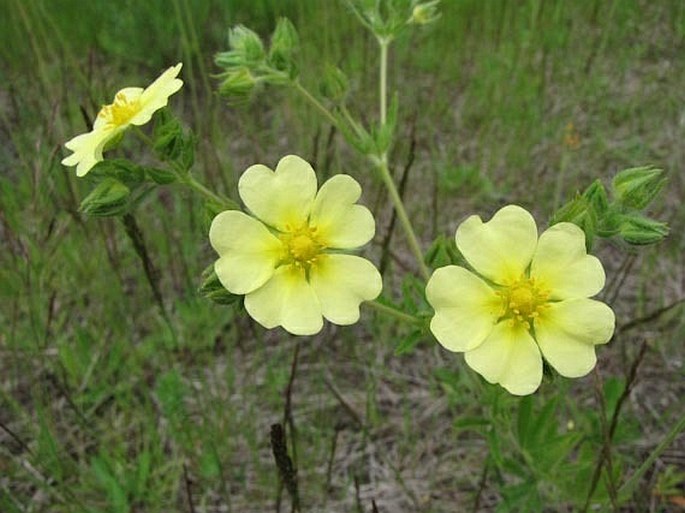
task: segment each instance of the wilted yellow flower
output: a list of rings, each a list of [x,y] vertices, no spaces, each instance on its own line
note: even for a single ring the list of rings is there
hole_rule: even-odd
[[[309,335],[319,332],[323,325],[323,317],[335,324],[348,325],[358,322],[360,302],[377,298],[382,288],[381,276],[372,263],[365,259],[339,251],[357,248],[367,243],[375,234],[375,222],[367,207],[355,204],[361,195],[361,186],[351,177],[343,174],[332,177],[317,191],[317,178],[311,166],[299,157],[291,155],[282,158],[274,171],[263,165],[253,165],[244,172],[239,181],[239,195],[253,216],[237,211],[225,211],[216,216],[211,225],[209,235],[211,244],[220,257],[215,264],[215,271],[222,284],[231,293],[245,296],[245,307],[250,316],[266,328],[281,326],[292,334]]]
[[[521,207],[510,205],[499,210],[488,223],[483,223],[479,216],[471,216],[458,227],[456,234],[456,246],[478,275],[462,267],[452,265],[436,270],[427,285],[426,296],[435,311],[430,327],[437,340],[448,350],[465,353],[466,363],[491,383],[498,383],[514,395],[528,395],[538,389],[542,376],[542,356],[564,377],[580,377],[586,375],[596,364],[594,345],[607,343],[613,334],[615,321],[614,313],[606,304],[589,298],[597,294],[604,286],[605,278],[603,267],[597,258],[586,253],[584,232],[575,225],[563,222],[552,226],[538,238],[536,223],[531,215]]]
[[[103,151],[107,143],[115,138],[131,125],[142,125],[148,122],[156,111],[167,105],[169,97],[180,89],[184,82],[177,78],[183,64],[179,63],[175,66],[169,68],[149,86],[145,89],[138,87],[128,87],[117,92],[112,103],[101,108],[94,122],[92,131],[76,136],[66,143],[65,147],[74,152],[62,160],[62,164],[68,166],[77,166],[76,171],[78,176],[84,176],[98,162],[103,160]]]

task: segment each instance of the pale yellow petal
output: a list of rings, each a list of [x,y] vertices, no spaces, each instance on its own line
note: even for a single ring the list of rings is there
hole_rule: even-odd
[[[448,266],[435,270],[426,287],[426,298],[436,312],[430,323],[430,329],[438,341],[448,350],[458,352],[468,351],[480,345],[491,332],[502,312],[502,302],[493,289],[477,276],[464,268],[456,266]]]
[[[169,68],[149,86],[144,90],[140,96],[140,109],[138,113],[130,119],[130,123],[134,125],[142,125],[148,122],[156,111],[167,105],[169,97],[180,89],[183,84],[182,80],[176,78],[180,72],[182,64],[180,63],[175,66]]]
[[[597,258],[586,253],[585,238],[584,232],[576,225],[569,223],[558,223],[546,230],[540,237],[536,251],[531,264],[531,276],[537,278],[539,285],[550,291],[550,299],[586,298],[596,295],[605,285],[605,274],[601,263]]]
[[[465,359],[467,364],[486,379],[489,383],[499,384],[512,394],[517,395],[525,395],[533,393],[539,387],[542,377],[542,360],[538,347],[529,332],[519,324],[514,325],[508,320],[504,320],[497,324],[483,343],[474,349],[465,353]]]
[[[115,129],[99,128],[87,133],[78,135],[66,143],[65,147],[74,153],[64,158],[61,163],[66,166],[77,166],[76,169],[77,176],[81,177],[88,173],[97,163],[103,160],[103,150],[107,142],[114,138],[120,131]]]
[[[317,189],[317,180],[313,169],[306,161],[296,155],[291,155],[282,158],[279,162],[275,172],[263,165],[253,165],[244,172],[239,181],[239,193],[246,206],[254,215],[267,224],[282,231],[288,231],[299,228],[308,219]]]
[[[550,304],[541,317],[535,321],[535,336],[544,357],[561,375],[568,377],[580,377],[590,372],[595,365],[596,361],[594,345],[607,343],[613,334],[615,325],[615,317],[613,311],[604,303],[590,299],[572,299]]]
[[[259,221],[239,211],[226,211],[217,215],[213,220],[209,232],[209,236],[212,247],[216,250],[220,257],[215,264],[215,271],[222,285],[230,292],[234,294],[245,294],[253,291],[260,287],[272,277],[283,251],[282,243]]]
[[[317,237],[326,247],[344,249],[360,247],[372,239],[375,233],[375,223],[371,212],[364,206],[355,204],[361,196],[361,188],[357,181],[348,175],[340,174],[331,178],[323,184],[315,198],[310,217],[310,226],[317,228]]]
[[[375,299],[380,293],[382,289],[382,280],[379,272],[371,262],[358,256],[338,254],[323,255],[320,256],[310,271],[310,282],[319,300],[324,317],[335,324],[342,325],[349,325],[358,321],[360,316],[359,307],[361,302]]]
[[[530,264],[537,242],[537,229],[533,217],[524,209],[515,205],[509,205],[499,210],[490,221],[484,223],[479,216],[471,216],[458,227],[456,234],[457,247],[468,262],[477,272],[498,284],[509,284],[518,279]]]
[[[293,265],[286,265],[278,268],[271,279],[258,289],[245,296],[245,307],[250,316],[266,328],[281,326],[289,332],[295,335],[312,335],[317,333],[322,329],[323,325],[321,306],[314,291],[306,279],[304,269]]]

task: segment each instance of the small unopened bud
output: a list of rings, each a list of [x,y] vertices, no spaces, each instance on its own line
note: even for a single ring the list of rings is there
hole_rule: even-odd
[[[106,178],[95,187],[82,202],[80,206],[80,211],[90,216],[103,217],[113,216],[122,214],[126,208],[130,194],[130,190],[126,185],[115,179],[111,178]]]
[[[322,95],[337,104],[343,101],[349,89],[349,80],[345,73],[335,66],[327,65],[324,74],[323,79],[320,85],[320,90]]]
[[[437,11],[437,7],[440,1],[441,0],[434,0],[418,4],[413,7],[412,14],[408,21],[409,24],[426,25],[434,22],[440,17],[440,13]]]
[[[664,171],[660,169],[651,167],[639,167],[624,170],[618,173],[614,178],[612,182],[614,192],[618,200],[624,205],[639,210],[644,209],[659,193],[667,182],[667,178]]]
[[[669,231],[668,226],[664,223],[639,215],[625,215],[622,220],[619,227],[619,234],[627,243],[635,245],[646,245],[658,243],[665,238]]]
[[[269,63],[277,70],[287,72],[291,78],[295,78],[297,73],[297,64],[295,60],[299,44],[299,37],[295,28],[291,22],[286,18],[280,18],[275,29],[271,39],[271,46],[269,52]]]
[[[242,101],[248,99],[257,83],[256,79],[247,68],[240,68],[239,69],[223,74],[222,77],[224,79],[219,88],[219,94],[232,98],[238,101]]]

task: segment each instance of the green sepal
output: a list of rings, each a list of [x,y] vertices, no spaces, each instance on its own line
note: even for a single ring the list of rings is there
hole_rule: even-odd
[[[97,217],[106,217],[117,216],[126,212],[131,191],[125,184],[114,178],[104,178],[84,199],[81,203],[79,210],[86,215]]]
[[[209,265],[203,272],[201,276],[202,283],[198,289],[198,293],[203,297],[221,305],[232,305],[238,302],[242,296],[235,295],[229,292],[220,282],[214,270],[214,265]]]

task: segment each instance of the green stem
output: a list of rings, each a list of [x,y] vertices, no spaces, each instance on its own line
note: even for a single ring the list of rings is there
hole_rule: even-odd
[[[390,195],[390,197],[406,236],[411,250],[415,257],[419,266],[422,277],[427,281],[430,279],[430,273],[424,261],[423,254],[402,200],[390,174],[385,157],[384,155],[379,165],[379,171],[382,179]]]
[[[181,183],[200,193],[207,198],[220,204],[225,206],[230,209],[238,209],[239,207],[235,202],[227,198],[218,195],[210,190],[190,175],[190,171],[182,168],[181,166],[174,162],[169,162],[172,168]],[[136,126],[134,131],[149,148],[153,150],[154,144],[153,140],[138,127]]]
[[[293,85],[298,92],[311,104],[324,115],[324,116],[333,126],[338,126],[338,121],[326,107],[320,102],[306,89],[301,85],[298,80],[293,81]]]
[[[398,309],[381,303],[377,301],[370,301],[365,303],[365,304],[374,308],[379,312],[384,314],[398,319],[411,324],[421,324],[421,320],[417,317],[406,313]]]
[[[239,209],[238,205],[233,201],[227,198],[222,197],[213,192],[189,175],[181,177],[181,182],[189,187],[205,196],[205,197],[222,205],[226,206],[230,209]]]
[[[382,127],[386,124],[387,116],[387,61],[389,41],[387,38],[378,38],[381,53],[380,58],[380,75],[379,84],[380,106],[380,123]]]
[[[648,457],[623,485],[619,488],[618,497],[624,497],[632,493],[633,488],[637,485],[638,482],[651,467],[655,461],[674,440],[685,428],[685,413],[667,434],[664,438]],[[609,509],[606,505],[603,511]]]

